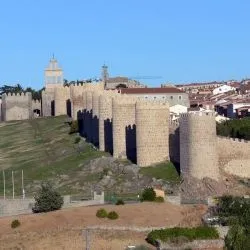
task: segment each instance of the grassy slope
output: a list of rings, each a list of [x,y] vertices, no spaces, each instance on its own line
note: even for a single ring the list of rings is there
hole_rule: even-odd
[[[67,185],[60,188],[63,193],[73,192],[74,182],[82,180],[76,180],[78,169],[81,168],[85,160],[89,160],[103,155],[103,153],[93,150],[90,145],[83,142],[80,143],[82,149],[80,153],[79,148],[74,142],[77,135],[68,135],[69,127],[66,123],[65,125],[66,117],[62,117],[35,119],[34,120],[0,123],[0,170],[5,169],[6,181],[6,191],[8,195],[12,195],[11,170],[14,170],[15,182],[15,191],[16,195],[21,195],[21,170],[24,170],[24,180],[27,195],[32,194],[34,187],[38,185],[40,181],[50,179],[59,183],[63,175],[67,175],[69,180]],[[3,182],[1,173],[0,178],[0,195],[3,195]],[[93,175],[88,178],[94,178]]]
[[[175,182],[179,182],[180,180],[179,174],[178,173],[174,165],[170,162],[164,162],[151,167],[144,167],[140,169],[140,173],[147,176],[156,178],[157,179],[162,179],[168,181]]]

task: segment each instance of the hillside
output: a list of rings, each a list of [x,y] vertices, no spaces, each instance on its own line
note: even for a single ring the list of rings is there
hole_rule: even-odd
[[[69,125],[66,123],[67,119],[64,115],[60,117],[35,119],[31,120],[0,123],[0,170],[5,169],[6,183],[6,193],[12,196],[11,170],[14,170],[15,190],[15,195],[21,195],[21,171],[24,170],[24,183],[27,196],[32,194],[36,186],[43,180],[51,180],[60,182],[64,176],[68,176],[69,184],[71,179],[75,180],[80,163],[83,163],[88,160],[102,156],[105,154],[95,150],[88,144],[83,141],[75,145],[75,139],[78,135],[68,135]],[[0,195],[3,195],[3,179],[0,177]],[[68,184],[68,190],[61,190],[67,192],[73,191]]]
[[[22,193],[21,186],[21,172],[23,169],[24,175],[24,183],[26,196],[32,196],[42,181],[47,180],[51,181],[61,194],[80,194],[85,196],[89,196],[94,188],[98,188],[104,190],[106,194],[112,192],[130,194],[134,197],[144,187],[151,184],[162,184],[172,193],[175,185],[179,180],[178,174],[174,167],[171,163],[162,164],[153,168],[145,168],[141,170],[135,165],[128,161],[119,161],[112,158],[109,154],[98,151],[89,144],[82,138],[79,143],[75,143],[78,134],[69,135],[69,128],[66,115],[61,117],[43,118],[35,119],[31,120],[0,123],[0,171],[5,169],[6,183],[6,194],[12,197],[12,187],[11,174],[14,170],[15,190],[15,195],[19,197]],[[1,172],[0,179],[0,196],[3,196],[3,179]],[[159,182],[158,178],[164,179]]]

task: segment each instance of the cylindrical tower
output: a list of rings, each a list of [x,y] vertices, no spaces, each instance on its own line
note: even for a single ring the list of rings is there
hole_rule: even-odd
[[[136,104],[136,138],[137,160],[137,165],[142,167],[147,166],[167,160],[169,160],[169,107],[168,103],[164,102],[160,102],[143,100],[139,100]]]
[[[99,100],[99,147],[100,151],[104,151],[108,152],[113,153],[113,144],[112,123],[112,98],[117,94],[109,91],[105,91],[100,95]]]
[[[64,115],[65,115],[67,114],[67,110],[66,99],[67,101],[70,97],[70,91],[68,87],[56,87],[55,90],[55,116]]]
[[[135,107],[136,99],[131,97],[128,97],[122,96],[118,98],[113,98],[112,107],[113,123],[112,121],[113,133],[113,157],[116,158],[127,158],[128,154],[128,151],[132,150],[132,148],[136,149],[136,146],[131,144],[133,144],[132,140],[128,141],[127,130],[128,129],[132,130],[135,125]]]
[[[190,175],[196,178],[201,179],[208,177],[213,179],[218,180],[219,176],[217,150],[216,125],[215,118],[213,113],[207,113],[199,112],[197,113],[181,114],[180,121],[180,163],[181,173],[183,176]]]

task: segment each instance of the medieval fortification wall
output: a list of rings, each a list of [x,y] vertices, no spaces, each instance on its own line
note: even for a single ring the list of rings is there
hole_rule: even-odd
[[[32,117],[32,97],[31,93],[27,92],[28,93],[12,94],[8,93],[2,95],[2,116],[4,121],[17,120],[31,119]]]
[[[112,106],[113,122],[112,120],[113,130],[113,156],[116,158],[120,158],[122,159],[127,158],[129,154],[133,154],[136,147],[135,130],[135,107],[136,99],[131,97],[124,96],[120,96],[113,99]]]
[[[218,156],[217,151],[216,128],[216,124],[214,115],[210,113],[204,113],[200,112],[196,114],[189,113],[185,114],[181,114],[180,121],[180,160],[181,172],[184,176],[189,174],[194,177],[200,179],[207,177],[217,180],[219,179]]]
[[[217,147],[219,159],[219,164],[223,167],[225,171],[231,174],[239,176],[245,178],[250,178],[250,142],[248,141],[241,140],[229,138],[218,137],[217,140]]]
[[[169,160],[169,146],[168,142],[169,132],[168,130],[169,126],[169,106],[167,103],[163,103],[154,101],[149,101],[141,100],[136,102],[136,113],[135,117],[136,131],[136,139],[137,161],[138,166],[149,166],[153,164]]]
[[[178,122],[169,121],[169,107],[167,103],[144,100],[140,100],[130,96],[122,95],[116,92],[104,90],[104,85],[101,83],[95,85],[91,84],[77,85],[73,85],[69,87],[63,87],[49,88],[42,92],[42,116],[61,115],[69,114],[69,109],[73,120],[77,119],[80,127],[80,134],[86,137],[87,141],[91,142],[101,150],[111,152],[115,158],[128,158],[142,167],[152,165],[156,163],[170,159],[172,161],[180,164],[182,175],[190,174],[194,177],[200,179],[207,177],[217,180],[219,179],[219,166],[223,167],[228,172],[243,177],[250,177],[250,142],[236,141],[229,139],[224,139],[216,136],[216,125],[214,116],[211,114],[197,113],[193,114],[183,114]],[[41,109],[41,102],[37,101],[32,101],[31,93],[16,95],[5,94],[2,98],[2,119],[7,120],[30,119],[35,109]]]

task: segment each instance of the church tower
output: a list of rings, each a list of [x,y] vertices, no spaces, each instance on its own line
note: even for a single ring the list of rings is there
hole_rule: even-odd
[[[58,64],[57,60],[53,56],[51,60],[50,58],[49,65],[45,70],[45,88],[53,88],[57,86],[62,86],[63,84],[63,71],[58,65]]]

